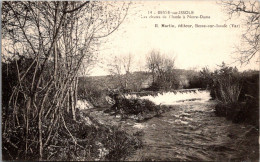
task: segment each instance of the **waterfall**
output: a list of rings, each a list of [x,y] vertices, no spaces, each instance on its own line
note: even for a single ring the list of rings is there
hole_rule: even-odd
[[[185,101],[200,101],[202,102],[207,101],[211,98],[210,95],[209,91],[205,90],[193,89],[181,89],[183,90],[178,90],[171,92],[165,92],[159,93],[156,95],[154,95],[138,96],[138,94],[128,95],[125,97],[130,98],[134,98],[147,99],[153,102],[158,105],[170,105],[179,104]]]

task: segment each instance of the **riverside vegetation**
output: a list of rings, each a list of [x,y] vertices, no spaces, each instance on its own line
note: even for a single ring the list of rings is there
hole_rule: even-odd
[[[203,68],[199,73],[187,71],[188,84],[183,87],[186,88],[199,88],[206,89],[210,90],[210,94],[213,100],[219,101],[215,108],[216,115],[220,116],[224,116],[236,123],[246,123],[251,124],[258,128],[259,124],[258,110],[259,102],[258,98],[259,94],[259,71],[248,71],[240,72],[234,67],[230,67],[225,65],[223,62],[216,71],[212,72],[206,68]],[[118,107],[122,107],[122,110],[129,115],[129,114],[134,113],[138,113],[142,111],[146,113],[150,111],[158,112],[158,108],[149,108],[152,107],[157,107],[148,101],[141,101],[137,99],[123,98],[119,103]],[[96,88],[89,88],[92,86],[89,86],[88,92],[95,95],[86,95],[85,98],[86,99],[92,96],[96,96],[95,101],[101,101],[97,106],[104,106],[105,101],[104,97],[107,92],[104,88],[102,89],[101,87],[105,87],[103,82],[94,87]],[[147,90],[155,90],[155,92],[142,90],[143,91],[138,94],[143,96],[155,93],[159,93],[166,90],[165,88],[161,88],[162,84],[166,84],[156,80]],[[87,84],[85,83],[81,82],[83,88]],[[178,82],[175,79],[174,83],[175,87]],[[92,82],[89,80],[84,80],[90,83]],[[83,93],[84,90],[80,88],[82,92],[79,94]],[[165,91],[172,91],[169,88]],[[143,106],[147,104],[150,106]]]
[[[103,160],[116,160],[120,159],[122,160],[133,151],[142,146],[141,140],[132,135],[128,134],[117,127],[106,127],[99,124],[87,125],[77,108],[76,113],[76,121],[72,119],[70,115],[66,113],[60,117],[63,122],[60,128],[55,130],[55,135],[50,140],[50,144],[45,148],[49,151],[44,151],[43,158],[50,160],[78,160],[82,161]],[[10,160],[23,159],[38,160],[39,155],[32,152],[34,148],[37,149],[37,145],[33,146],[27,155],[24,154],[24,146],[25,142],[24,137],[24,131],[21,126],[13,126],[13,129],[4,130],[2,135],[3,143],[3,160]],[[2,72],[3,84],[6,86],[3,86],[2,115],[3,127],[6,127],[8,116],[12,110],[7,108],[8,103],[8,99],[12,93],[11,92],[13,86],[16,85],[18,80],[15,72],[16,62],[10,62],[12,63],[2,65]],[[24,59],[20,59],[17,64],[25,66],[29,64],[30,60]],[[34,129],[30,128],[30,134],[34,134]],[[22,119],[22,111],[18,117],[18,118]],[[24,100],[17,100],[19,105]],[[36,125],[36,122],[32,122],[31,125]],[[44,122],[52,122],[47,120]],[[13,124],[12,121],[9,126]],[[44,134],[49,132],[43,132]]]
[[[151,102],[152,100],[147,100],[147,96],[151,98],[163,97],[167,98],[166,94],[170,94],[174,98],[179,96],[176,94],[185,95],[175,92],[183,90],[178,90],[161,88],[160,82],[138,92],[117,92],[125,97],[118,99],[117,108],[122,111],[117,111],[121,116],[123,121],[127,118],[132,118],[133,114],[138,117],[133,119],[137,122],[141,122],[141,125],[146,126],[144,136],[150,144],[145,143],[142,149],[140,149],[142,153],[147,154],[143,157],[136,156],[143,160],[164,159],[162,156],[158,157],[158,152],[165,155],[165,159],[179,159],[171,154],[176,147],[177,151],[185,146],[174,146],[161,140],[159,131],[171,131],[175,130],[180,132],[177,134],[170,134],[176,138],[168,138],[166,134],[165,139],[174,143],[179,143],[175,139],[181,139],[188,136],[186,140],[200,138],[193,135],[202,135],[196,131],[202,131],[206,139],[211,139],[202,146],[209,147],[208,151],[202,149],[206,155],[201,157],[194,155],[189,157],[185,157],[187,152],[183,151],[182,158],[193,159],[219,159],[226,160],[228,154],[232,155],[232,159],[240,160],[245,159],[258,159],[258,153],[256,152],[258,147],[258,123],[259,119],[258,114],[258,91],[259,71],[250,71],[240,72],[234,67],[227,66],[223,63],[219,68],[212,72],[206,68],[202,69],[200,72],[193,75],[189,75],[189,81],[185,88],[201,88],[196,90],[198,94],[199,89],[207,89],[210,93],[212,102],[203,102],[203,105],[199,102],[187,103],[182,106],[176,106],[174,105],[170,107],[159,105],[160,101],[155,104]],[[96,88],[93,88],[93,94],[98,88],[102,89],[106,77],[103,77],[102,81],[97,84]],[[106,100],[101,98],[104,95],[95,95],[100,97],[97,101],[101,101],[97,106],[105,105],[102,101]],[[196,143],[188,143],[198,150],[201,151]],[[91,79],[89,80],[80,84],[90,85]],[[213,139],[218,139],[219,137],[224,138],[216,143]],[[200,124],[205,125],[205,129],[200,129]],[[103,94],[110,94],[103,88]],[[192,130],[189,134],[186,129],[188,127]],[[111,106],[107,105],[103,110],[109,112],[106,108]],[[193,89],[186,89],[191,93],[193,93]],[[162,150],[165,147],[169,148],[169,151]],[[253,149],[247,152],[245,156],[244,152],[248,149]],[[160,128],[152,128],[157,124]],[[210,135],[205,132],[215,132]],[[165,124],[161,130],[161,123]],[[250,147],[241,143],[248,143]],[[188,113],[193,112],[194,117]],[[158,142],[156,147],[154,141]],[[203,120],[198,115],[203,116]],[[227,119],[215,117],[225,117]],[[157,89],[152,92],[151,89]],[[165,123],[171,123],[170,126]],[[153,151],[148,150],[151,147]],[[89,98],[86,94],[85,98]],[[183,131],[187,131],[185,135]],[[175,127],[171,128],[173,124]],[[221,155],[222,153],[226,156]],[[231,120],[232,122],[226,120]]]
[[[212,98],[220,102],[216,106],[216,115],[223,116],[232,121],[238,123],[248,123],[254,125],[258,130],[259,124],[259,71],[252,71],[240,72],[235,68],[226,66],[224,62],[218,70],[210,73],[207,69],[203,69],[202,73],[205,81],[210,89]]]
[[[64,122],[63,127],[55,131],[57,135],[52,138],[52,143],[47,147],[49,151],[45,151],[44,158],[52,160],[64,160],[68,159],[79,160],[112,160],[125,159],[129,154],[142,147],[142,143],[139,138],[125,132],[117,127],[109,127],[99,124],[87,125],[80,115],[81,112],[77,108],[76,115],[77,121],[72,120],[67,113],[62,118]],[[248,123],[258,128],[258,93],[258,81],[259,73],[256,71],[238,72],[236,68],[228,67],[224,63],[219,69],[212,72],[205,68],[197,74],[189,78],[189,85],[185,88],[196,88],[209,89],[212,98],[218,101],[215,110],[216,115],[226,117],[234,122],[244,123]],[[148,100],[130,97],[127,95],[131,93],[124,93],[121,91],[122,96],[118,101],[116,108],[121,111],[116,112],[126,119],[136,115],[135,121],[144,121],[153,118],[169,110],[172,107],[156,105],[152,102]],[[107,102],[106,98],[111,92],[106,89],[103,81],[95,85],[91,84],[91,80],[84,78],[79,78],[78,97],[82,100],[90,101],[95,107],[99,107],[109,112],[112,105]],[[3,143],[4,147],[3,151],[4,159],[14,159],[25,158],[20,148],[23,146],[23,130],[18,127],[14,130],[9,130],[13,133],[3,133]],[[3,64],[3,83],[8,86],[3,87],[3,120],[4,122],[9,111],[5,106],[11,93],[12,86],[16,84],[17,80],[15,73],[15,62],[8,64]],[[158,91],[140,91],[138,96],[144,96],[149,94],[154,95],[161,93],[166,89]],[[26,59],[22,59],[18,63],[26,67]],[[30,155],[30,159],[37,159],[37,155]],[[152,84],[152,88],[159,89],[161,87],[155,87],[156,84]],[[108,83],[114,83],[110,81]],[[74,138],[76,140],[70,140]]]
[[[131,134],[117,126],[109,126],[95,121],[87,112],[79,110],[76,106],[79,100],[86,100],[94,105],[94,114],[99,107],[102,111],[112,108],[123,117],[141,121],[160,122],[162,113],[168,111],[170,107],[159,105],[147,100],[126,97],[129,92],[138,92],[144,95],[151,91],[155,94],[185,88],[205,88],[211,91],[212,98],[220,102],[216,107],[216,114],[229,118],[235,122],[244,122],[254,125],[258,131],[258,106],[259,102],[258,81],[259,72],[238,72],[236,68],[227,67],[223,64],[218,71],[212,72],[206,69],[199,72],[176,69],[173,54],[166,55],[157,50],[150,51],[146,58],[146,64],[139,67],[145,71],[133,72],[133,58],[130,53],[127,57],[118,56],[108,61],[106,66],[110,74],[103,82],[101,77],[97,83],[92,77],[83,77],[98,61],[97,54],[108,36],[116,31],[126,18],[131,2],[122,2],[118,3],[112,2],[86,1],[82,2],[70,1],[3,1],[1,6],[2,16],[2,121],[2,150],[3,160],[17,161],[46,160],[124,160],[144,145],[138,137],[144,133]],[[111,93],[110,89],[118,88],[118,92],[121,99],[112,99],[108,97]],[[178,131],[186,127],[182,125],[188,122],[179,120],[173,123]],[[259,43],[253,43],[254,50],[244,52],[250,54],[250,58],[257,53]],[[171,109],[179,119],[178,113],[184,113],[185,105],[180,112],[175,112],[176,109]],[[253,40],[244,38],[251,43],[258,40],[258,34]],[[197,114],[196,105],[190,105],[195,107],[195,113],[187,114],[193,116]],[[206,125],[210,126],[207,121],[212,118],[206,115]],[[161,141],[161,132],[155,129],[157,134]],[[258,14],[254,17],[247,17],[255,21]],[[100,117],[109,116],[102,112]],[[210,131],[219,126],[214,124]],[[197,125],[200,130],[200,123],[192,123]],[[182,142],[188,138],[179,138]],[[184,137],[191,135],[185,132]],[[107,119],[115,120],[116,117]],[[200,111],[200,115],[206,114]]]

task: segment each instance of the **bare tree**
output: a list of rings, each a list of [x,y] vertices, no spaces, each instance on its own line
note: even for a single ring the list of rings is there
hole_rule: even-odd
[[[16,85],[12,87],[12,92],[9,98],[8,105],[2,105],[11,113],[7,114],[3,130],[3,141],[6,143],[12,143],[13,132],[20,131],[20,127],[25,132],[24,136],[18,138],[26,143],[21,142],[15,147],[18,153],[14,156],[20,157],[24,153],[25,159],[29,159],[31,155],[39,154],[39,159],[43,159],[43,155],[44,151],[51,141],[58,136],[57,132],[61,126],[65,129],[75,145],[78,145],[75,137],[73,137],[68,128],[64,119],[66,114],[71,115],[75,121],[75,108],[77,97],[78,75],[84,63],[89,64],[95,60],[95,53],[98,48],[100,39],[108,36],[118,28],[125,18],[129,7],[129,3],[120,2],[120,3],[91,1],[79,2],[61,2],[55,1],[51,2],[47,1],[39,2],[22,1],[12,2],[5,1],[2,5],[2,16],[3,54],[5,57],[4,63],[15,61],[18,81]],[[16,61],[22,58],[27,61],[26,67]],[[37,152],[34,148],[38,148]]]
[[[146,58],[147,62],[146,65],[147,63],[147,68],[152,72],[153,80],[154,83],[155,81],[157,70],[158,65],[161,64],[161,57],[159,51],[152,50],[147,56]]]
[[[241,16],[241,17],[245,16],[245,22],[244,22],[247,27],[247,29],[243,35],[242,33],[242,38],[243,42],[241,47],[241,45],[237,47],[237,51],[235,51],[241,55],[238,59],[241,63],[242,64],[247,63],[245,64],[249,63],[252,58],[259,55],[259,51],[260,47],[259,45],[260,39],[259,41],[260,31],[260,4],[258,0],[246,0],[248,1],[240,0],[224,0],[219,4],[221,4],[226,12],[229,16],[229,20],[230,19],[235,16]]]
[[[121,56],[115,56],[108,64],[108,69],[109,73],[119,81],[119,86],[124,90],[128,89],[131,76],[131,75],[133,68],[134,59],[132,54],[127,54],[129,55]]]
[[[173,88],[174,84],[176,84],[176,78],[174,74],[174,68],[175,58],[167,56],[162,54],[159,51],[153,50],[146,56],[147,63],[146,64],[148,69],[151,71],[153,78],[153,82],[154,84],[158,84],[159,87],[168,88]]]

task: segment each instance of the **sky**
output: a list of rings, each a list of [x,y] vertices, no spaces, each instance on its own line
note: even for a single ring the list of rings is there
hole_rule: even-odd
[[[255,62],[256,56],[249,64],[241,66],[239,63],[234,63],[236,56],[235,51],[235,47],[241,45],[241,35],[246,28],[243,23],[243,17],[234,17],[230,20],[228,20],[228,16],[224,11],[222,7],[214,1],[202,1],[151,1],[135,2],[131,5],[126,19],[121,25],[118,30],[108,37],[100,49],[99,56],[100,61],[91,72],[90,75],[105,75],[109,74],[105,67],[106,63],[110,61],[115,56],[133,54],[135,62],[133,70],[137,70],[144,69],[146,55],[152,50],[157,50],[164,54],[176,57],[175,67],[181,69],[194,69],[198,70],[203,67],[207,67],[213,70],[224,61],[229,65],[236,66],[240,70],[255,69],[259,69],[259,63]],[[201,28],[195,27],[195,24],[204,25],[222,25],[227,24],[226,28],[221,27],[205,28]],[[193,28],[178,27],[179,24],[192,25]],[[171,14],[158,14],[158,11],[169,11]],[[162,24],[176,26],[171,28],[161,27]],[[189,11],[189,14],[182,14],[178,11]],[[181,18],[170,18],[170,15],[175,16],[181,16]],[[231,23],[238,27],[232,27]],[[188,15],[193,16],[193,18],[186,16]],[[198,16],[200,18],[194,18],[194,16]],[[155,18],[156,16],[160,16],[160,18]],[[166,15],[166,19],[162,17]],[[158,23],[158,27],[154,26]]]

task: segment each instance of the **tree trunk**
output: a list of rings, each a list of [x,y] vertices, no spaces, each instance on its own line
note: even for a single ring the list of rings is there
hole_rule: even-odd
[[[31,98],[30,96],[26,103],[26,127],[25,131],[26,129],[26,134],[25,138],[27,139],[25,139],[26,143],[25,148],[25,152],[27,155],[28,149],[28,141],[29,127],[29,117],[31,102]]]
[[[75,113],[75,105],[74,107],[75,103],[74,90],[73,89],[75,88],[74,85],[73,83],[70,89],[70,94],[71,104],[72,116],[73,120],[76,120]]]

